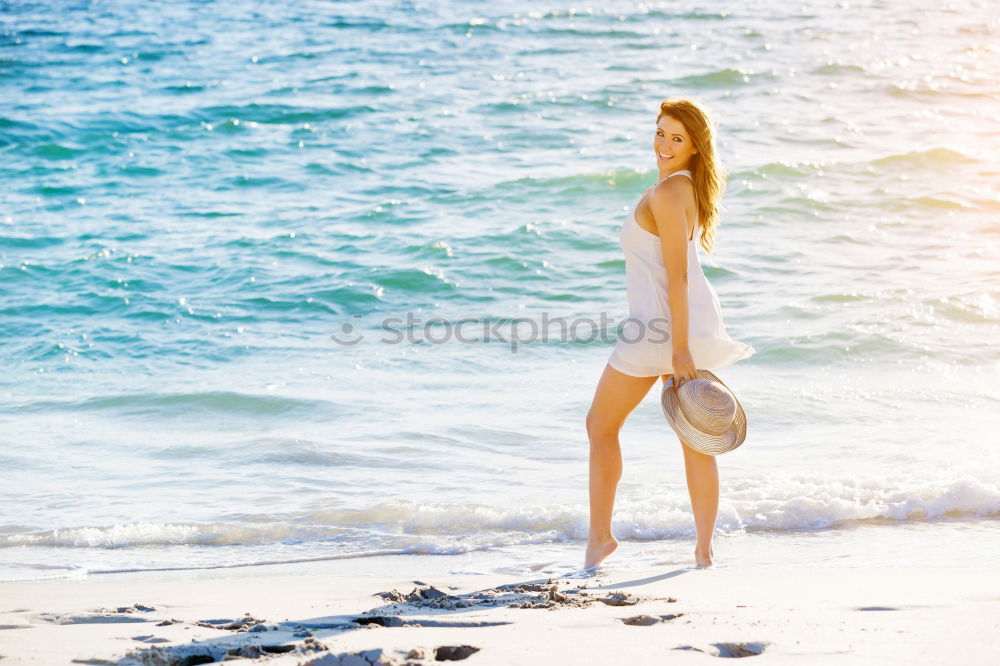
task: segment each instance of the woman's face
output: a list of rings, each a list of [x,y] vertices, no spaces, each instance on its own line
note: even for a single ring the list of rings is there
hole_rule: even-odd
[[[662,171],[675,171],[688,168],[688,164],[691,156],[697,153],[691,140],[683,124],[678,120],[668,115],[664,115],[658,122],[655,131],[653,144],[658,167]]]

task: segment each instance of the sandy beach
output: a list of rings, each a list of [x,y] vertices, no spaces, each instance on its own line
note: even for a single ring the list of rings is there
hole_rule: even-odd
[[[399,576],[340,576],[328,571],[282,566],[223,572],[177,572],[92,576],[85,580],[3,584],[1,589],[0,650],[4,664],[194,664],[244,660],[285,666],[412,664],[459,661],[483,665],[621,663],[711,663],[711,657],[756,657],[755,663],[932,664],[993,664],[1000,644],[1000,572],[995,568],[914,568],[718,567],[703,569],[672,565],[637,571],[603,571],[525,578],[497,575],[438,575],[418,579]]]

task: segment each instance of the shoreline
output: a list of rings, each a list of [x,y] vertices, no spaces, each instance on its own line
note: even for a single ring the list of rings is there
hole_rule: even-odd
[[[0,585],[23,582],[87,582],[99,577],[110,581],[137,574],[147,580],[162,576],[172,579],[213,578],[228,576],[267,577],[284,573],[296,575],[313,573],[338,576],[376,576],[385,571],[410,571],[414,577],[459,574],[530,576],[539,571],[555,576],[567,575],[582,567],[586,540],[472,548],[457,552],[399,552],[329,553],[321,556],[316,549],[295,556],[255,553],[242,558],[232,548],[200,547],[195,551],[184,548],[164,559],[161,549],[86,549],[106,556],[102,569],[68,565],[32,568],[0,565]],[[923,568],[978,566],[984,553],[1000,549],[1000,532],[994,519],[947,516],[923,521],[871,521],[805,530],[770,532],[760,530],[737,534],[718,531],[714,538],[716,568],[772,566],[776,561],[787,567],[848,567],[871,568],[901,566]],[[660,566],[685,566],[693,563],[694,535],[689,538],[620,539],[618,550],[602,565],[614,573]],[[15,556],[20,562],[43,561],[35,550],[25,550]],[[121,554],[132,554],[126,561],[110,559]],[[66,560],[77,553],[63,550]]]
[[[365,664],[432,664],[440,657],[476,664],[571,664],[623,659],[645,664],[653,659],[704,660],[706,656],[751,656],[771,662],[822,656],[823,663],[987,663],[1000,643],[1000,567],[922,567],[720,566],[704,569],[667,563],[626,570],[609,567],[566,573],[521,573],[461,574],[417,566],[389,568],[384,561],[367,575],[337,573],[330,567],[277,565],[223,576],[223,571],[151,572],[94,575],[85,580],[51,580],[0,584],[0,655],[5,663],[175,664],[257,659],[272,666],[347,664],[367,650]]]

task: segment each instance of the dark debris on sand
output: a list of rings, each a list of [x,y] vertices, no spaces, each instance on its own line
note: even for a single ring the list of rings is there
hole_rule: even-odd
[[[410,593],[405,595],[394,589],[389,592],[383,592],[376,595],[391,603],[415,605],[425,607],[458,608],[473,604],[462,604],[462,597],[450,595],[433,586],[415,587]]]
[[[236,620],[222,619],[204,620],[194,623],[198,626],[209,628],[241,632],[256,632],[265,631],[269,628],[265,625],[265,620],[256,618],[245,612],[244,616]]]
[[[200,644],[196,641],[187,645],[168,647],[153,647],[128,653],[125,657],[137,663],[161,666],[187,666],[243,659],[263,659],[289,654],[298,655],[304,658],[314,657],[317,653],[326,652],[329,648],[311,636],[300,643],[270,644],[250,644],[234,647],[219,645]]]
[[[665,622],[675,619],[684,615],[684,613],[678,613],[674,614],[670,614],[655,616],[644,614],[634,616],[625,618],[620,619],[625,625],[634,626],[650,626],[658,623]]]
[[[138,612],[152,612],[156,610],[155,608],[136,603],[131,606],[123,607],[119,607],[112,609],[107,609],[103,608],[95,610],[94,612],[109,614],[130,614]]]
[[[433,586],[425,584],[414,588],[410,593],[404,594],[395,589],[376,594],[391,605],[366,611],[365,615],[385,616],[395,611],[403,612],[407,606],[412,608],[449,610],[472,607],[491,607],[502,606],[527,609],[554,609],[568,607],[587,607],[598,602],[613,606],[630,606],[646,600],[620,591],[612,591],[603,596],[598,596],[586,591],[586,584],[559,590],[559,584],[570,585],[570,581],[553,582],[550,578],[546,583],[513,583],[465,594],[454,595],[448,594]],[[672,602],[677,600],[671,597],[665,600]]]
[[[444,661],[461,661],[478,652],[480,648],[468,645],[446,645],[433,648],[418,647],[405,651],[396,651],[396,654],[381,648],[361,651],[336,654],[330,653],[323,655],[306,662],[302,662],[300,666],[421,666],[431,660],[439,662]]]

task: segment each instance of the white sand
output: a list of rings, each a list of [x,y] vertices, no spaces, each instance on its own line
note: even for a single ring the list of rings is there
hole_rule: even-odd
[[[599,573],[591,578],[513,579],[509,576],[439,575],[416,583],[397,566],[394,575],[345,577],[314,571],[278,575],[270,568],[190,574],[122,574],[91,577],[87,580],[1,584],[0,594],[0,653],[3,665],[90,663],[184,663],[183,655],[210,654],[221,661],[227,648],[250,645],[295,645],[293,653],[268,655],[256,662],[277,666],[297,664],[433,664],[438,647],[467,645],[480,649],[463,660],[470,665],[649,663],[714,663],[713,655],[758,653],[751,663],[846,664],[995,664],[1000,654],[1000,572],[995,568],[731,568],[697,569],[665,566],[640,573]],[[457,598],[394,604],[374,594],[395,589],[405,595],[428,585]],[[202,620],[238,620],[248,612],[269,630],[250,632],[200,626]],[[565,601],[551,601],[551,608],[509,607],[509,602],[549,600],[552,585]],[[594,600],[616,591],[626,593],[635,605],[615,606]],[[384,623],[410,626],[359,625],[350,621],[373,614],[388,618]],[[498,586],[524,583],[544,584],[517,592],[494,589]],[[622,619],[642,615],[648,624],[626,625]],[[297,626],[311,626],[311,637],[293,636]],[[365,661],[342,656],[370,650]],[[179,622],[161,627],[158,623],[169,618]]]

